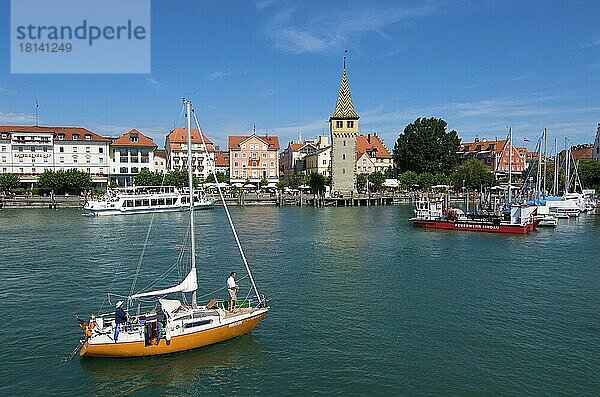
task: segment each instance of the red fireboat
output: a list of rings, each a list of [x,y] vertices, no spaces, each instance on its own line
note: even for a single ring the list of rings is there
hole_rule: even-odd
[[[467,214],[462,209],[451,208],[444,210],[442,200],[431,200],[433,201],[420,200],[415,203],[415,217],[409,219],[413,226],[418,227],[438,229],[474,231],[496,233],[523,234],[527,234],[535,230],[541,220],[535,218],[537,211],[537,207],[523,204],[512,205],[510,211],[510,215],[505,217],[497,215]]]

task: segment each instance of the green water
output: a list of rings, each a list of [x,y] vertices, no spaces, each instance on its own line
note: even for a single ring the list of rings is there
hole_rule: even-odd
[[[151,217],[144,215],[84,219],[77,210],[0,210],[0,344],[0,395],[315,395],[578,395],[600,394],[600,214],[587,214],[576,220],[562,221],[557,229],[542,229],[527,237],[413,229],[407,221],[411,208],[391,206],[363,208],[232,208],[260,290],[270,297],[272,311],[250,335],[194,351],[160,357],[137,359],[63,359],[74,349],[81,334],[74,317],[99,311],[107,291],[128,294]],[[223,286],[229,271],[244,272],[221,209],[198,212],[197,227],[201,295]],[[156,214],[137,287],[142,288],[175,262],[185,235],[186,214]],[[247,279],[240,281],[246,292],[249,286]],[[177,270],[165,286],[178,278]]]

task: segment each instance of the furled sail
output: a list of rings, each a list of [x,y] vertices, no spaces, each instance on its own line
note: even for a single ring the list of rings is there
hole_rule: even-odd
[[[194,266],[183,281],[179,284],[175,286],[168,288],[159,290],[140,293],[135,294],[130,296],[129,299],[134,299],[151,296],[157,296],[180,292],[193,292],[197,290],[198,286],[197,281],[196,269]]]

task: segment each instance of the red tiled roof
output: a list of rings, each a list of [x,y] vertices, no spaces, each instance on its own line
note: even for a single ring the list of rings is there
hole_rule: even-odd
[[[375,151],[375,158],[392,158],[392,156],[388,150],[385,146],[382,140],[376,135],[358,135],[356,139],[356,145],[357,159],[361,157],[365,152]]]
[[[295,152],[297,151],[305,145],[304,143],[290,143],[289,146],[292,151]]]
[[[279,141],[277,136],[272,136],[266,135],[264,136],[251,135],[247,136],[228,136],[228,149],[239,149],[240,144],[253,136],[257,138],[268,145],[268,149],[279,149]]]
[[[144,135],[136,129],[132,129],[124,134],[116,140],[110,145],[115,146],[126,146],[149,147],[154,147],[152,148],[159,147],[152,140],[152,139]],[[137,141],[135,142],[132,141],[132,134],[134,138],[137,133]]]
[[[592,145],[587,147],[583,147],[575,149],[572,150],[572,155],[574,160],[585,159],[592,159],[593,157],[593,149]]]
[[[476,151],[478,152],[483,151],[488,151],[492,150],[489,146],[494,145],[493,152],[498,152],[502,151],[507,142],[506,140],[496,140],[494,141],[485,141],[465,143],[461,143],[461,148],[463,152],[467,152]],[[477,149],[478,146],[481,146],[481,148]]]
[[[56,139],[58,134],[64,134],[64,141],[85,141],[106,142],[110,142],[110,140],[101,136],[82,127],[54,127],[32,126],[0,126],[0,132],[6,132],[10,134],[12,132],[49,133],[53,133]],[[73,139],[73,134],[78,135],[77,139]],[[90,139],[86,139],[86,135],[90,135]]]
[[[229,152],[227,151],[216,151],[215,154],[215,165],[218,167],[229,167]]]
[[[174,128],[167,136],[167,141],[172,144],[173,143],[187,143],[187,128]],[[191,133],[192,143],[201,144],[202,142],[199,131],[196,129],[192,128]],[[203,133],[204,141],[208,147],[208,145],[212,145],[214,143]]]

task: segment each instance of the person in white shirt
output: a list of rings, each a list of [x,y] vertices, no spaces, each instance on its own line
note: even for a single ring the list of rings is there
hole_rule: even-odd
[[[228,311],[232,311],[235,307],[235,303],[237,299],[236,293],[239,288],[240,287],[236,284],[235,277],[237,276],[237,272],[231,272],[229,277],[227,279],[227,287],[230,298],[228,302]]]

